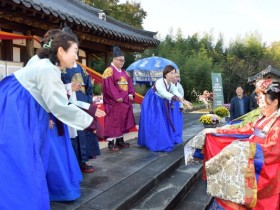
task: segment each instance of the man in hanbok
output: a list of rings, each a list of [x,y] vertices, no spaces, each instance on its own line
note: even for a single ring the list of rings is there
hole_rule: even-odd
[[[89,159],[89,157],[94,156],[100,155],[100,150],[98,142],[96,136],[92,132],[88,131],[82,131],[78,130],[80,131],[76,131],[78,135],[70,136],[75,153],[76,153],[77,159],[80,165],[81,171],[89,173],[94,171],[92,166],[85,164]],[[75,96],[77,101],[80,101],[92,104],[92,96],[93,86],[90,77],[84,69],[77,63],[74,67],[63,72],[61,76],[63,81],[65,84],[72,83],[81,83],[81,88],[79,91],[75,91]]]
[[[126,71],[122,69],[125,61],[124,54],[117,45],[113,49],[113,59],[111,64],[104,72],[102,76],[102,91],[106,116],[104,120],[104,135],[108,141],[108,147],[110,151],[117,151],[121,148],[129,148],[129,143],[124,142],[123,135],[128,132],[131,128],[135,126],[135,121],[133,113],[132,102],[135,95],[133,84],[129,76]]]

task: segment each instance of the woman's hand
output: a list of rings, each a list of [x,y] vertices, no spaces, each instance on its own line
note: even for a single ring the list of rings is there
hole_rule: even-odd
[[[72,82],[71,85],[72,91],[77,91],[81,90],[82,84],[79,82]]]
[[[49,120],[49,128],[52,129],[53,129],[53,127],[55,123],[54,124],[53,120]]]
[[[98,108],[101,106],[98,106],[97,110],[96,108],[95,116],[98,117],[104,117],[106,115],[105,111],[104,111]]]
[[[189,109],[193,109],[192,103],[186,100],[184,100],[183,104],[187,106]]]
[[[203,131],[204,134],[212,133],[216,133],[216,128],[205,128]]]
[[[193,109],[192,105],[193,104],[183,98],[179,98],[180,102],[184,104],[186,106],[188,107],[186,108]]]
[[[124,101],[122,100],[124,99],[120,98],[116,100],[118,103],[122,103]]]

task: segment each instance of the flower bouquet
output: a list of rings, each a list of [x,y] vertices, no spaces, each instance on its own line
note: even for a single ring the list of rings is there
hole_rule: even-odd
[[[204,123],[204,127],[217,127],[217,126],[219,123],[221,118],[218,115],[214,114],[204,114],[206,115],[202,115],[199,120],[203,125]]]

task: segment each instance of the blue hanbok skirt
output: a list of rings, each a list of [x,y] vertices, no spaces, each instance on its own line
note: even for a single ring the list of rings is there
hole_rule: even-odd
[[[172,150],[174,146],[175,142],[174,135],[175,137],[175,132],[172,127],[174,127],[172,117],[173,116],[171,107],[169,101],[160,97],[154,92],[152,87],[146,94],[142,103],[140,116],[138,136],[138,144],[152,151],[161,151],[168,152]]]
[[[13,74],[3,79],[0,83],[0,196],[1,200],[0,205],[0,210],[13,210],[17,209],[26,210],[46,210],[50,209],[48,190],[46,179],[46,167],[48,166],[49,144],[48,134],[49,126],[49,115],[37,102],[33,97],[18,81]]]
[[[183,114],[180,110],[180,102],[178,101],[176,101],[174,102],[173,103],[172,118],[175,130],[174,135],[174,142],[175,144],[179,144],[183,142],[182,136],[183,128]]]
[[[80,183],[82,180],[82,176],[79,165],[72,146],[71,140],[69,136],[68,128],[64,123],[63,126],[64,133],[60,136],[58,135],[57,124],[57,120],[54,118],[52,118],[55,123],[53,129],[49,129],[49,135],[50,147],[49,162],[46,175],[50,199],[52,201],[69,201],[74,200],[80,197]]]

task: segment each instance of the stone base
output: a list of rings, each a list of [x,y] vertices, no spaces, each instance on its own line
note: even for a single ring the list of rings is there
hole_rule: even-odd
[[[215,128],[219,126],[218,124],[204,124],[204,128]]]

